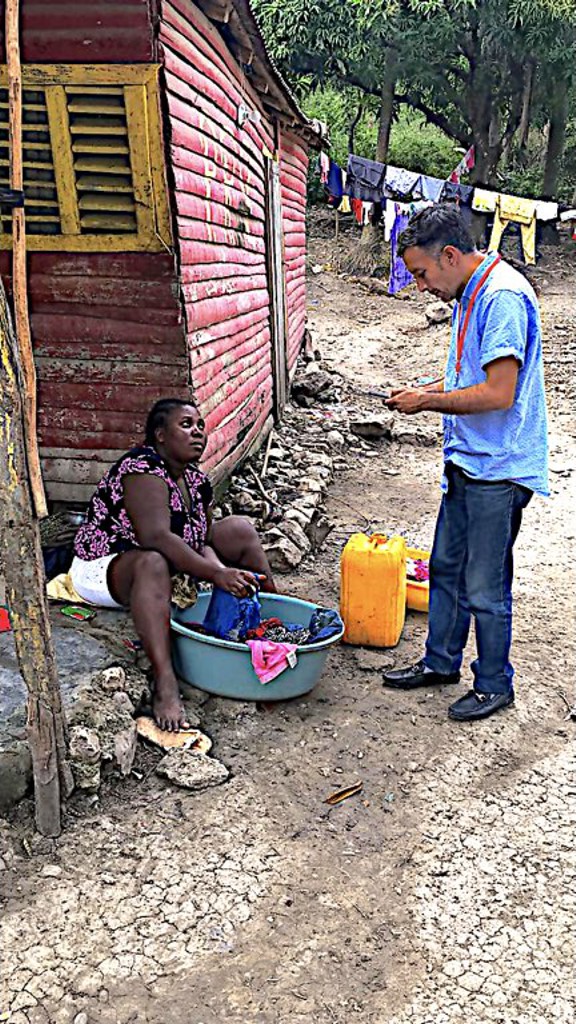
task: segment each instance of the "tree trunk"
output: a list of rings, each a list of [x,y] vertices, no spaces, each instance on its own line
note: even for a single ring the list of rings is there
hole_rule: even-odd
[[[521,162],[524,166],[526,162],[526,153],[529,135],[531,107],[535,75],[535,62],[530,60],[526,66],[522,102],[522,106],[518,142]]]
[[[390,45],[386,50],[384,76],[381,88],[381,101],[376,152],[376,160],[382,163],[387,163],[390,136],[394,113],[396,84],[398,75],[398,50]],[[363,227],[362,234],[357,248],[348,262],[347,270],[351,273],[369,275],[378,267],[384,266],[386,261],[383,249],[383,232],[381,226],[374,226],[369,223]]]
[[[376,160],[385,163],[387,162],[389,144],[395,104],[395,93],[398,74],[398,50],[394,47],[388,47],[385,54],[385,65],[384,76],[381,88],[381,101],[378,134],[376,152]]]
[[[568,115],[568,82],[567,78],[561,78],[555,83],[550,102],[550,116],[548,136],[548,141],[542,189],[544,198],[554,198],[557,188],[565,142],[565,138]]]
[[[19,668],[28,690],[28,735],[33,765],[36,825],[44,836],[58,836],[61,831],[61,800],[72,791],[72,776],[66,759],[65,726],[45,594],[45,582],[38,521],[34,518],[29,485],[16,343],[3,286],[0,280],[0,391],[2,398],[0,410],[0,561],[3,566]]]

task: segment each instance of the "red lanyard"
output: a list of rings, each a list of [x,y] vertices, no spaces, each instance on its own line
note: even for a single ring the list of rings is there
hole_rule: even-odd
[[[461,314],[459,317],[458,328],[457,344],[456,365],[455,365],[456,377],[460,374],[464,343],[473,307],[479,292],[489,276],[501,259],[500,253],[494,260],[481,276],[474,289],[469,302],[462,327],[460,327]]]

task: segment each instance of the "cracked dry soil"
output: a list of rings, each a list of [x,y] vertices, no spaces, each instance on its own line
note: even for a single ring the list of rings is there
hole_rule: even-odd
[[[334,650],[319,686],[306,700],[264,708],[212,698],[196,702],[203,725],[215,740],[214,753],[231,768],[228,784],[196,795],[167,786],[149,770],[149,755],[140,751],[141,778],[105,788],[98,807],[76,809],[61,840],[35,845],[30,859],[19,845],[12,868],[3,872],[3,1007],[10,1024],[305,1024],[568,1024],[573,1018],[575,852],[571,732],[566,702],[573,703],[574,655],[573,571],[575,449],[573,402],[575,260],[550,249],[539,273],[542,284],[552,449],[552,501],[532,501],[517,544],[514,662],[517,670],[517,707],[473,727],[448,721],[445,707],[464,686],[406,694],[383,691],[375,665],[391,660],[388,652],[363,660],[351,646]],[[365,294],[329,270],[310,281],[310,311],[326,364],[344,375],[345,401],[353,411],[378,409],[362,392],[442,368],[447,327],[426,328],[420,297],[399,301]],[[430,543],[437,506],[440,448],[391,443],[356,450],[353,442],[326,500],[336,527],[319,555],[283,581],[287,590],[331,605],[338,601],[338,554],[351,531],[372,525]],[[398,665],[419,656],[425,633],[424,617],[411,613],[393,658]],[[332,790],[362,780],[363,793],[332,809],[322,802]],[[331,243],[312,239],[313,263],[331,259]],[[13,827],[22,836],[31,826],[22,809]]]

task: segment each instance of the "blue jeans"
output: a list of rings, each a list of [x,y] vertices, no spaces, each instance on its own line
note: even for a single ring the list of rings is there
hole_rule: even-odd
[[[472,617],[474,618],[478,658],[472,663],[475,691],[483,693],[513,693],[513,668],[509,661],[512,621],[513,546],[519,530],[523,512],[533,493],[510,481],[491,483],[472,480],[456,467],[447,464],[448,492],[444,494],[438,518],[430,565],[430,594],[429,631],[426,646],[425,663],[433,671],[444,674],[456,673],[460,668]]]

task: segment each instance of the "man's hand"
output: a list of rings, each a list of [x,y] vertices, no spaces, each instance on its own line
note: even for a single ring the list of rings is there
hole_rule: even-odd
[[[422,411],[427,407],[426,402],[427,393],[423,389],[417,388],[394,389],[390,397],[385,403],[389,409],[408,415],[414,414]]]

